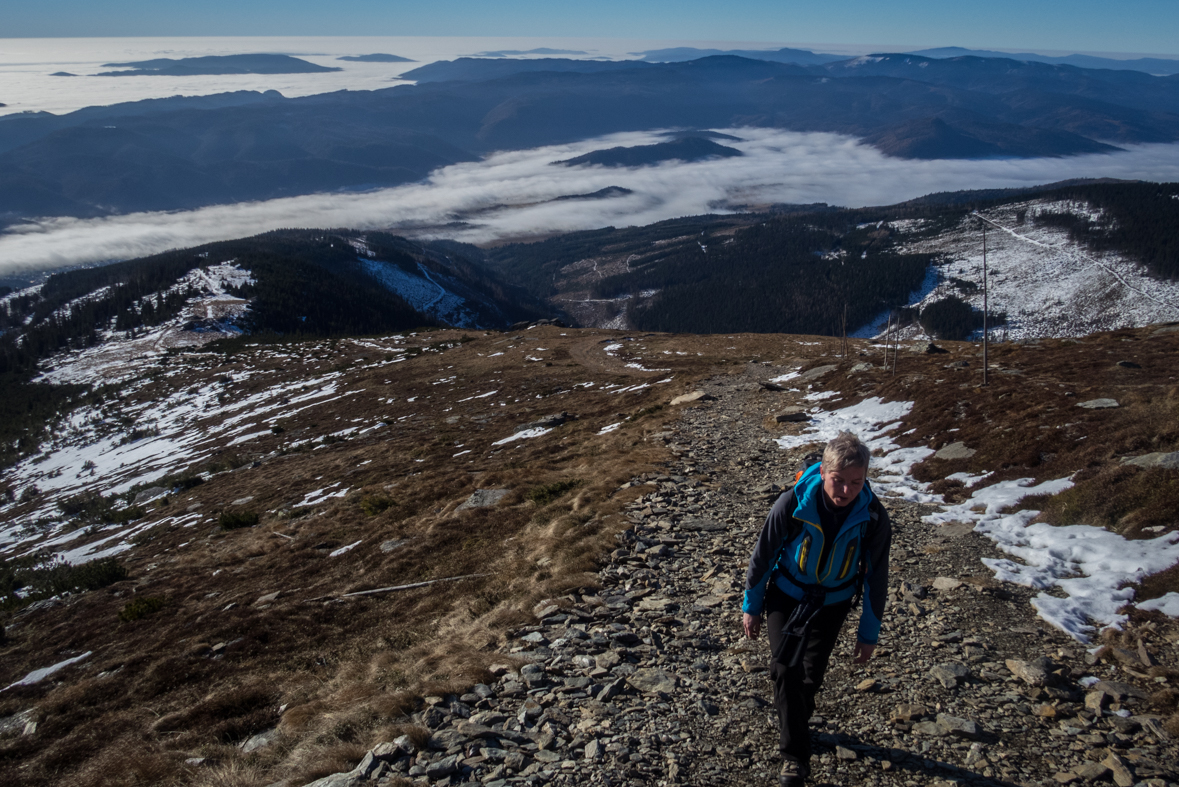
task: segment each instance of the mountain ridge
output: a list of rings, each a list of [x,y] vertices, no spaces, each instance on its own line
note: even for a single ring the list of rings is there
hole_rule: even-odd
[[[183,76],[247,74],[323,73],[342,70],[335,67],[320,66],[305,60],[287,55],[259,53],[251,54],[217,55],[174,59],[168,58],[159,58],[141,61],[105,63],[103,67],[114,67],[126,70],[103,72],[94,75],[99,77],[148,75],[153,76]]]
[[[1179,81],[1142,74],[974,58],[943,59],[882,55],[807,67],[725,56],[665,64],[555,60],[572,71],[507,71],[534,66],[542,61],[463,61],[479,78],[407,85],[369,92],[342,92],[291,99],[252,94],[81,111],[61,118],[49,115],[0,117],[0,216],[10,223],[25,217],[178,209],[344,189],[362,190],[417,181],[439,167],[496,152],[563,143],[629,130],[730,128],[737,125],[839,133],[869,140],[886,152],[915,156],[1063,156],[1106,151],[1122,145],[1179,140]],[[944,129],[936,145],[929,142],[930,128]],[[122,176],[114,181],[104,173],[116,165]],[[432,64],[431,69],[453,68],[453,64]]]

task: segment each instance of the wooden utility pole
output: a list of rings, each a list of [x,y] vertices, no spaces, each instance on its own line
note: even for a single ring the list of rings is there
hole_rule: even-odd
[[[983,287],[984,297],[983,320],[983,386],[988,385],[988,354],[989,336],[988,313],[988,291],[986,229],[985,219],[982,223],[983,245]]]
[[[847,326],[847,304],[845,301],[841,324],[842,335],[841,342],[841,356],[846,359],[849,353],[848,351]]]
[[[898,313],[893,335],[893,346],[892,367],[891,372],[895,377],[897,356],[899,353],[900,315]]]

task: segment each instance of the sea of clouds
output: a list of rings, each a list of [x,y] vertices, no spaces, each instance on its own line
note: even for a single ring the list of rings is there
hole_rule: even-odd
[[[622,39],[560,38],[396,37],[350,36],[346,37],[244,37],[0,39],[0,104],[0,115],[42,110],[59,114],[87,107],[179,95],[204,95],[241,90],[277,90],[285,96],[295,97],[341,90],[374,90],[407,83],[399,75],[430,62],[504,51],[527,52],[540,47],[571,52],[560,57],[629,59],[642,50],[684,45],[700,47],[770,49],[785,45]],[[332,73],[262,75],[256,74],[178,77],[154,75],[99,77],[97,73],[114,70],[105,65],[159,58],[180,58],[255,53],[287,54],[319,65],[343,69]],[[392,54],[416,61],[408,63],[378,63],[342,61],[338,57],[377,53]],[[862,47],[846,49],[849,55],[866,52]],[[61,71],[75,76],[52,76]]]
[[[415,238],[448,238],[477,243],[609,226],[637,226],[679,216],[732,212],[777,203],[825,203],[844,206],[886,205],[938,191],[1027,186],[1075,178],[1109,177],[1179,182],[1179,145],[1141,145],[1119,153],[1062,158],[912,161],[888,157],[848,136],[823,133],[800,133],[769,129],[720,129],[741,139],[724,143],[744,152],[742,157],[688,163],[670,162],[641,168],[567,167],[551,163],[605,147],[651,144],[665,139],[656,132],[623,133],[577,143],[493,154],[481,161],[439,168],[424,182],[367,192],[319,194],[177,212],[138,213],[97,219],[50,218],[15,226],[0,237],[0,272],[15,272],[129,258],[282,228],[335,227],[390,230]],[[594,192],[612,186],[627,188],[634,193],[602,199],[555,199]]]
[[[477,243],[599,227],[640,225],[681,216],[752,209],[774,203],[826,203],[845,206],[884,205],[938,191],[1033,185],[1080,177],[1112,177],[1179,182],[1179,145],[1145,145],[1116,154],[1030,160],[908,161],[887,157],[847,136],[744,128],[723,130],[741,138],[728,144],[744,152],[744,157],[692,163],[675,162],[635,169],[554,166],[551,162],[611,146],[651,144],[663,140],[656,132],[627,133],[571,144],[494,154],[482,161],[441,168],[421,183],[365,192],[321,194],[168,213],[143,213],[96,219],[53,218],[28,222],[0,234],[0,275],[121,259],[289,227],[348,227],[391,230],[419,238],[451,238]],[[0,39],[0,114],[25,111],[67,112],[83,107],[181,94],[200,95],[235,90],[278,90],[289,97],[337,90],[369,90],[402,83],[398,75],[423,63],[502,50],[525,51],[542,47],[585,53],[576,57],[626,58],[641,50],[680,45],[726,48],[734,43],[606,39],[556,39],[404,37]],[[107,62],[275,51],[344,70],[323,74],[205,76],[201,77],[94,77]],[[341,56],[376,52],[410,57],[415,63],[360,63],[337,59]],[[554,200],[612,186],[630,189],[629,195],[593,200]],[[52,77],[57,70],[77,73],[79,77]],[[744,43],[744,48],[782,47]]]

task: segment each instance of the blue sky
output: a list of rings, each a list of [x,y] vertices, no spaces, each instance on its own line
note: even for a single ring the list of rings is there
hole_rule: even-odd
[[[9,0],[0,20],[0,37],[298,35],[611,37],[637,39],[914,46],[957,46],[1045,51],[1179,54],[1179,3],[1174,0],[993,0],[985,3],[957,3],[944,0],[808,0],[735,0],[726,4],[702,0],[585,0],[575,3],[546,0],[277,0]]]

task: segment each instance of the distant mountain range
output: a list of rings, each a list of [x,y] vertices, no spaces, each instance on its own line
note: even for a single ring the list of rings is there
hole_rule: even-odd
[[[942,59],[969,56],[1066,65],[1091,69],[1134,70],[1156,75],[1179,74],[1179,58],[1147,58],[1119,59],[1077,54],[1062,56],[1048,56],[1031,53],[1011,53],[988,50],[977,50],[958,47],[941,47],[914,51],[908,53],[930,58]],[[819,65],[848,59],[841,55],[818,53],[807,50],[784,48],[776,50],[726,50],[677,47],[636,52],[644,62],[678,62],[718,55],[731,55],[768,61],[809,65]]]
[[[365,62],[397,63],[404,62],[416,62],[411,59],[395,55],[382,53],[369,54],[354,56],[342,56],[336,59],[342,61]]]
[[[717,158],[737,157],[743,155],[740,151],[697,136],[685,136],[674,141],[642,146],[618,147],[595,151],[584,155],[553,163],[567,166],[594,165],[613,167],[633,167],[650,165],[666,161],[676,160],[689,162]]]
[[[419,83],[372,91],[349,91],[287,99],[274,92],[153,100],[83,110],[61,116],[43,113],[0,116],[0,224],[38,215],[92,216],[144,210],[170,210],[327,191],[371,189],[420,180],[437,167],[478,158],[490,152],[572,142],[622,131],[759,127],[842,133],[860,138],[889,155],[919,159],[1062,156],[1115,151],[1120,144],[1179,141],[1179,76],[1158,77],[1142,73],[969,56],[944,59],[883,53],[807,66],[725,55],[677,63],[611,62],[565,59],[464,59],[427,65],[405,74]]]
[[[487,81],[522,73],[571,73],[629,72],[644,64],[630,61],[580,60],[553,57],[522,59],[497,57],[493,59],[466,57],[450,61],[438,61],[404,72],[400,77],[422,84],[433,82],[458,81]]]
[[[726,55],[776,62],[806,65],[820,65],[845,59],[843,55],[816,53],[811,51],[789,48],[774,50],[734,50],[702,49],[690,47],[675,47],[631,53],[640,56],[640,60],[647,62],[682,62],[711,56]]]
[[[1097,69],[1132,70],[1158,75],[1179,74],[1179,58],[1147,58],[1119,59],[1077,54],[1062,56],[1048,56],[1031,53],[1009,53],[986,50],[974,50],[957,47],[945,47],[915,51],[911,53],[934,58],[948,58],[964,56],[1011,59],[1022,61],[1076,66],[1080,68]]]
[[[558,49],[542,47],[529,50],[504,50],[488,51],[477,53],[474,57],[489,58],[514,57],[528,55],[587,55],[587,52],[580,50]]]
[[[339,71],[339,68],[320,66],[299,58],[276,54],[237,54],[239,55],[209,56],[175,59],[166,58],[120,63],[106,63],[104,67],[128,69],[101,73],[96,76],[123,76],[138,75],[183,76],[239,74],[278,74],[313,73]]]

